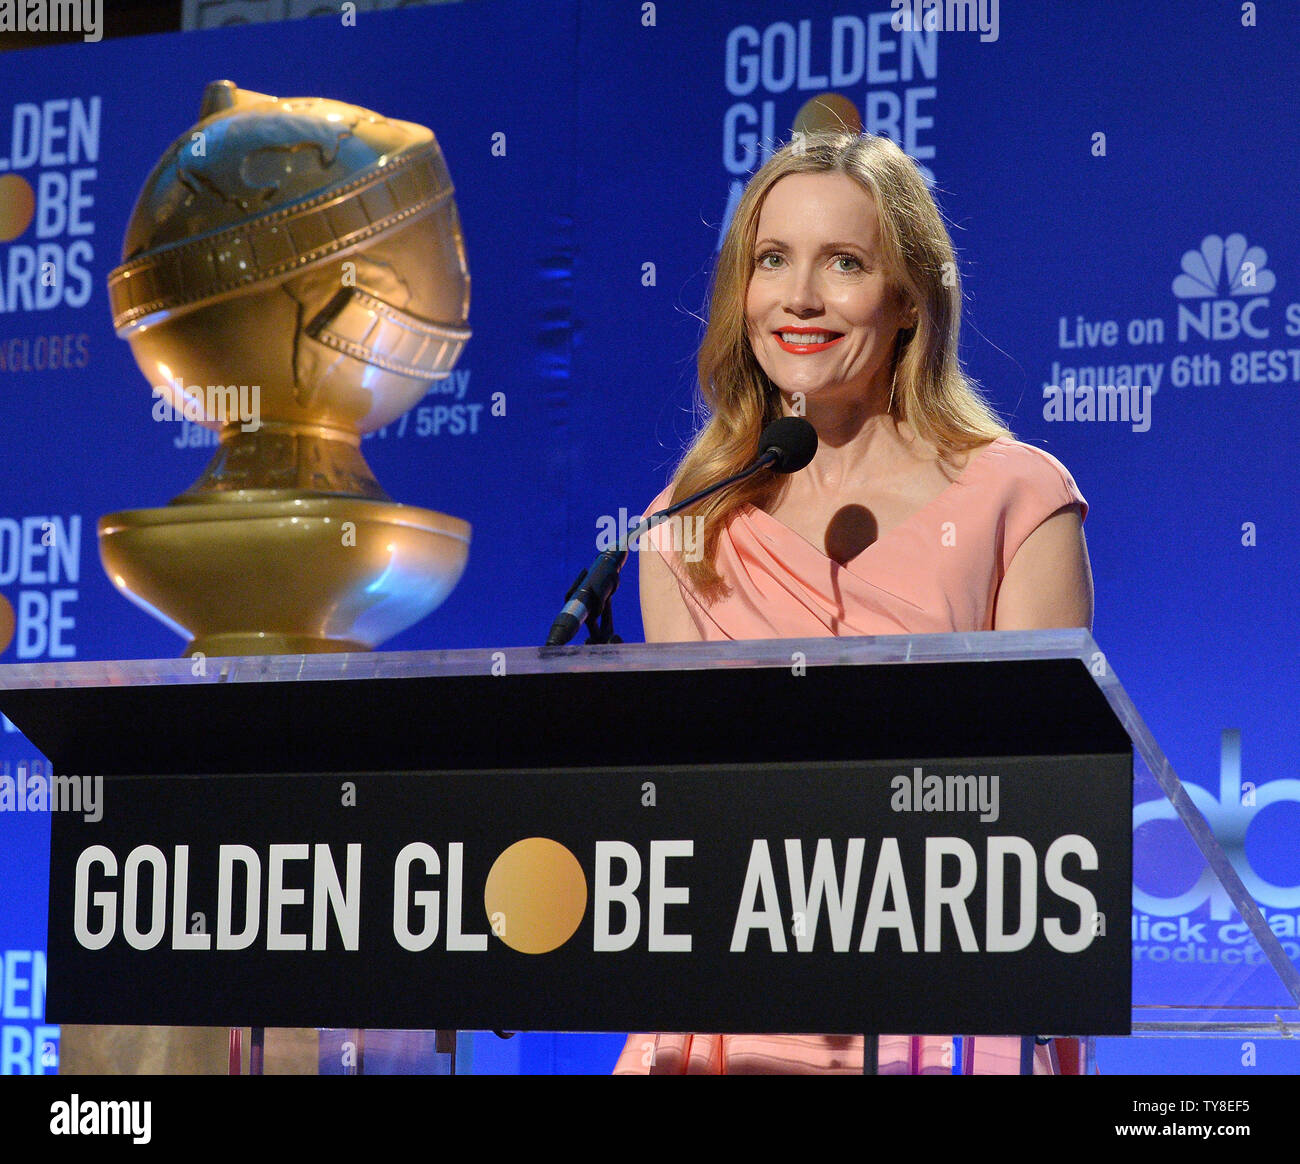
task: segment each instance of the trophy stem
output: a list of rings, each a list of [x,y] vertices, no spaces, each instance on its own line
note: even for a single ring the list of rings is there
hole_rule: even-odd
[[[380,501],[392,500],[375,478],[361,454],[358,434],[321,425],[266,422],[253,431],[244,431],[239,424],[226,424],[221,433],[221,444],[198,480],[175,500],[183,504],[226,500],[236,492],[247,498],[249,491],[275,491],[280,497],[287,493],[357,497]]]

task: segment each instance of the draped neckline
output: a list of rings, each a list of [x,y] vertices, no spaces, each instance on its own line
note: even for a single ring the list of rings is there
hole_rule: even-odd
[[[986,455],[998,444],[1007,441],[1007,437],[997,437],[969,460],[958,476],[953,479],[930,501],[871,542],[846,562],[841,563],[778,518],[764,510],[752,505],[747,506],[744,511],[751,520],[756,520],[759,525],[768,524],[784,535],[795,538],[835,568],[852,571],[867,560],[867,555],[885,542],[893,538],[948,498],[956,486],[966,483],[973,470],[986,460]]]

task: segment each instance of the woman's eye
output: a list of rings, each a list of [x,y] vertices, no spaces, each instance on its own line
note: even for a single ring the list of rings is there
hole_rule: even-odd
[[[833,262],[839,265],[838,269],[843,273],[862,271],[866,269],[862,261],[856,256],[849,254],[841,254],[834,257]],[[766,252],[756,258],[755,265],[760,268],[773,270],[784,264],[784,257],[778,252]]]

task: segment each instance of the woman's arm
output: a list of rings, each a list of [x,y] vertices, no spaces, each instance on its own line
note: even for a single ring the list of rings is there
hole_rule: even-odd
[[[1063,627],[1081,627],[1092,630],[1094,595],[1090,564],[1083,532],[1079,506],[1073,503],[1059,510],[1037,527],[1021,545],[1008,567],[995,601],[993,630],[1018,630]]]
[[[676,578],[658,551],[643,540],[639,555],[639,582],[642,619],[646,642],[666,642],[701,641],[701,636],[687,608]]]

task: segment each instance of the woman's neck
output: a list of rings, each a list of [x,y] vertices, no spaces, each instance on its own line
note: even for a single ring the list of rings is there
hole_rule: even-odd
[[[796,411],[789,397],[782,396],[783,412],[787,415],[801,415],[813,425],[818,435],[818,448],[813,460],[800,476],[806,479],[806,484],[833,488],[861,477],[879,479],[916,462],[918,455],[908,447],[914,447],[915,435],[905,421],[899,424],[887,409],[888,400],[858,398],[845,401],[801,399],[801,411]]]

